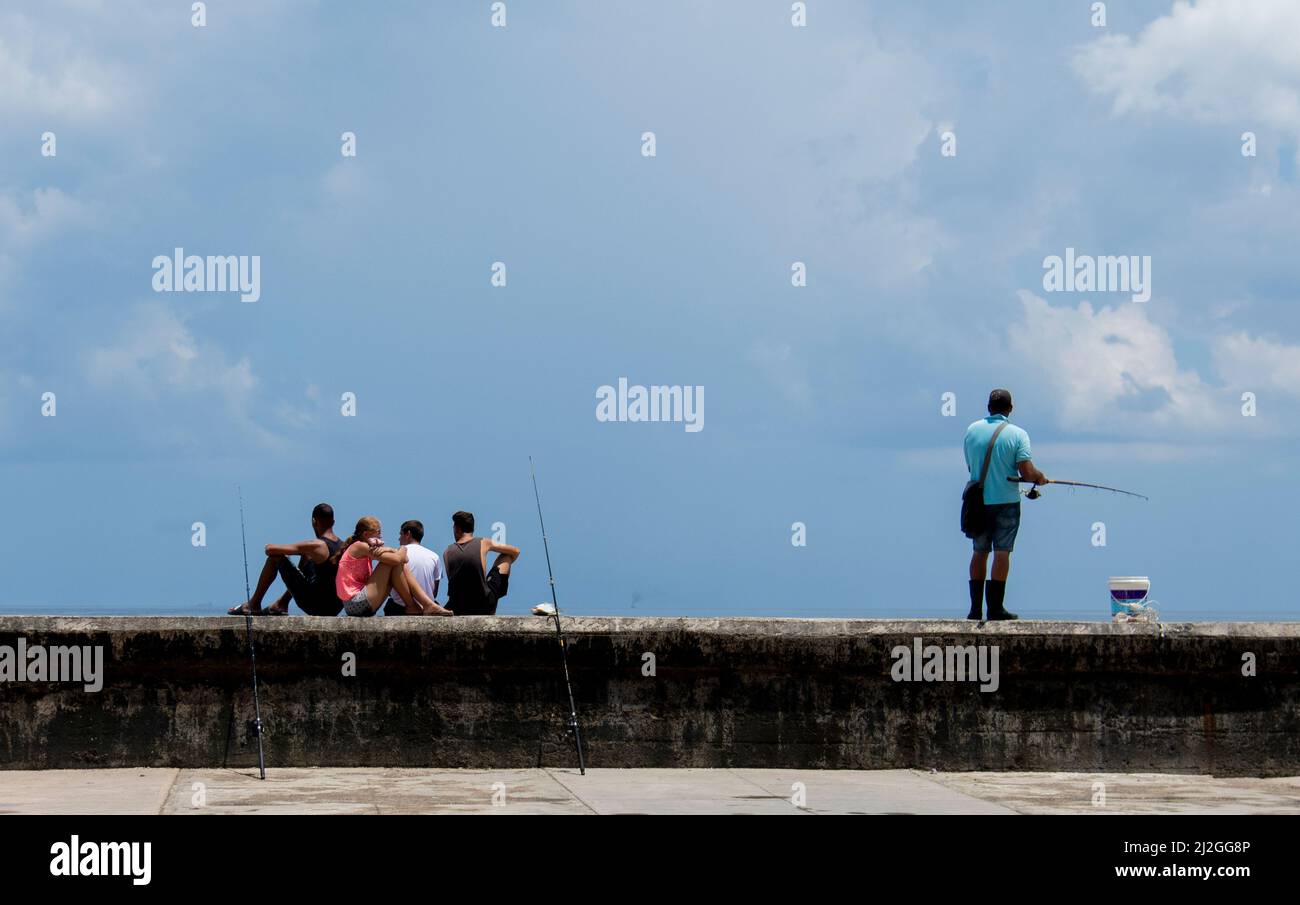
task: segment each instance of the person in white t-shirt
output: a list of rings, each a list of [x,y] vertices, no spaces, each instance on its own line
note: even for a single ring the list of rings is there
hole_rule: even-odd
[[[424,535],[423,524],[417,520],[408,520],[401,525],[399,542],[407,553],[407,578],[413,595],[424,607],[423,614],[451,616],[452,612],[438,605],[435,599],[443,576],[443,567],[440,557],[433,551],[420,545]],[[421,613],[409,613],[406,606],[394,592],[390,594],[383,611],[385,616],[404,615],[418,615]]]

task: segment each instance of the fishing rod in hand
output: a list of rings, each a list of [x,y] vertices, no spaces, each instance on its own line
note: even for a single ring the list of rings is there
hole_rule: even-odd
[[[1139,493],[1124,490],[1104,485],[1066,480],[1048,479],[1044,484],[1053,484],[1065,486],[1079,487],[1096,489],[1136,497],[1149,501],[1149,497]],[[1037,499],[1041,495],[1036,487],[1044,485],[1038,485],[1035,481],[1014,476],[1008,476],[1007,481],[1018,483],[1027,483],[1035,486],[1025,493],[1026,497],[1030,499]]]

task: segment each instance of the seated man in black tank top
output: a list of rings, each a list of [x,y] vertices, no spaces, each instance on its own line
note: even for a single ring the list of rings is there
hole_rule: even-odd
[[[473,536],[475,520],[472,513],[459,511],[452,515],[454,543],[446,548],[442,563],[448,580],[448,608],[456,615],[495,615],[498,599],[507,595],[510,567],[521,553],[520,548]],[[489,551],[498,554],[490,570],[486,566],[486,558]]]
[[[330,504],[320,503],[312,510],[311,523],[316,539],[287,545],[268,544],[265,548],[266,560],[259,575],[256,588],[248,601],[227,611],[229,615],[286,615],[290,598],[308,615],[337,616],[343,606],[335,591],[336,564],[330,562],[332,555],[342,542],[333,531],[334,513]],[[270,608],[262,609],[262,601],[278,573],[288,589]],[[294,566],[289,558],[295,555],[300,557],[298,566]]]

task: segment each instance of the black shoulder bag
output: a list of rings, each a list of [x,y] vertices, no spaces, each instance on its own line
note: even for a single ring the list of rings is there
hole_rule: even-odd
[[[983,487],[990,464],[991,458],[998,436],[1009,422],[1005,421],[994,431],[985,455],[979,481],[968,481],[963,492],[961,512],[961,528],[964,535],[972,539],[984,533],[987,520],[986,507],[983,500]]]

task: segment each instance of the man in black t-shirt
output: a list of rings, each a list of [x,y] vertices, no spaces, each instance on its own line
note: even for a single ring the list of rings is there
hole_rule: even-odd
[[[333,532],[334,514],[330,504],[320,503],[312,510],[311,521],[315,539],[287,545],[268,544],[265,548],[266,560],[260,572],[255,590],[249,600],[228,610],[228,615],[287,615],[290,598],[308,615],[337,616],[343,605],[334,589],[338,562],[333,558],[343,542]],[[262,602],[277,574],[282,578],[287,589],[283,595],[267,609],[262,609]],[[289,558],[295,555],[300,557],[298,566],[294,566]]]

